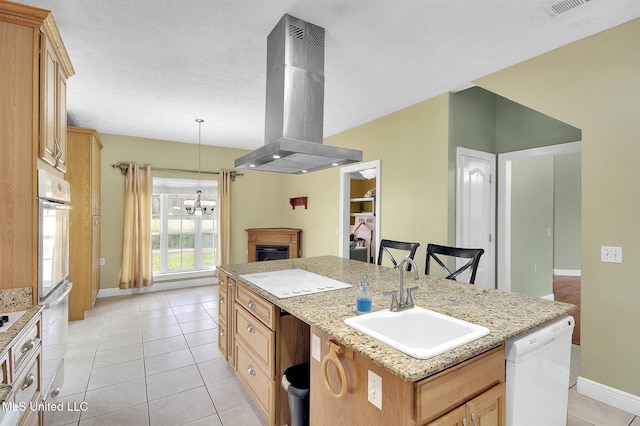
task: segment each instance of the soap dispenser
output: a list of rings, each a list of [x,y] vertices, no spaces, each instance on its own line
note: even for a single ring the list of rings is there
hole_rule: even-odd
[[[358,314],[362,314],[371,312],[372,306],[371,290],[366,276],[362,276],[360,284],[357,292],[356,309]]]

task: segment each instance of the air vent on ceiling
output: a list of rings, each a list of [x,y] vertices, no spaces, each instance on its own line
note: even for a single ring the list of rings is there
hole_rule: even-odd
[[[559,0],[545,6],[548,12],[553,16],[557,16],[565,13],[575,8],[584,5],[592,0]]]

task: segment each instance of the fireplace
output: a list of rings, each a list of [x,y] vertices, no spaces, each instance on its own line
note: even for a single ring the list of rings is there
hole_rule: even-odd
[[[249,262],[296,258],[301,257],[300,237],[301,229],[287,228],[251,228],[245,230],[248,234],[248,251],[247,253]]]
[[[255,252],[256,250],[255,260],[257,261],[280,260],[289,258],[289,245],[256,245]]]

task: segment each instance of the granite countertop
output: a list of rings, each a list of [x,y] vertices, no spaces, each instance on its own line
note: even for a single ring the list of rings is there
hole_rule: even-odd
[[[221,270],[230,275],[256,293],[310,325],[316,327],[347,347],[391,372],[402,380],[417,381],[429,376],[505,343],[507,339],[523,334],[541,325],[568,314],[575,309],[574,305],[547,300],[433,277],[420,274],[419,281],[413,281],[413,272],[404,274],[405,287],[418,285],[419,289],[412,294],[415,305],[490,328],[490,334],[474,341],[426,360],[414,358],[384,344],[346,325],[343,319],[356,315],[355,305],[356,289],[363,274],[368,277],[372,294],[372,311],[387,309],[390,305],[390,297],[384,296],[382,292],[399,289],[399,270],[331,256],[316,257],[218,266]],[[298,268],[354,285],[350,288],[281,299],[240,278],[239,275]]]
[[[5,331],[0,332],[0,357],[4,355],[7,350],[14,339],[18,336],[33,317],[39,314],[42,310],[42,306],[32,304],[32,292],[31,288],[18,288],[14,289],[8,289],[0,290],[0,313],[5,314],[11,312],[26,311],[10,328]]]

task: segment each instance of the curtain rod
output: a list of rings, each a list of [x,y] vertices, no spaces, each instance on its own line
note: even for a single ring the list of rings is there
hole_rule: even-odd
[[[197,173],[218,175],[221,172],[203,171],[198,171],[186,169],[162,168],[154,168],[152,165],[152,170],[162,171],[177,172]],[[111,165],[113,169],[114,168],[120,169],[122,176],[126,174],[128,167],[128,163],[123,162],[119,162]],[[232,170],[230,173],[232,181],[235,181],[236,176],[243,176],[243,174]]]

